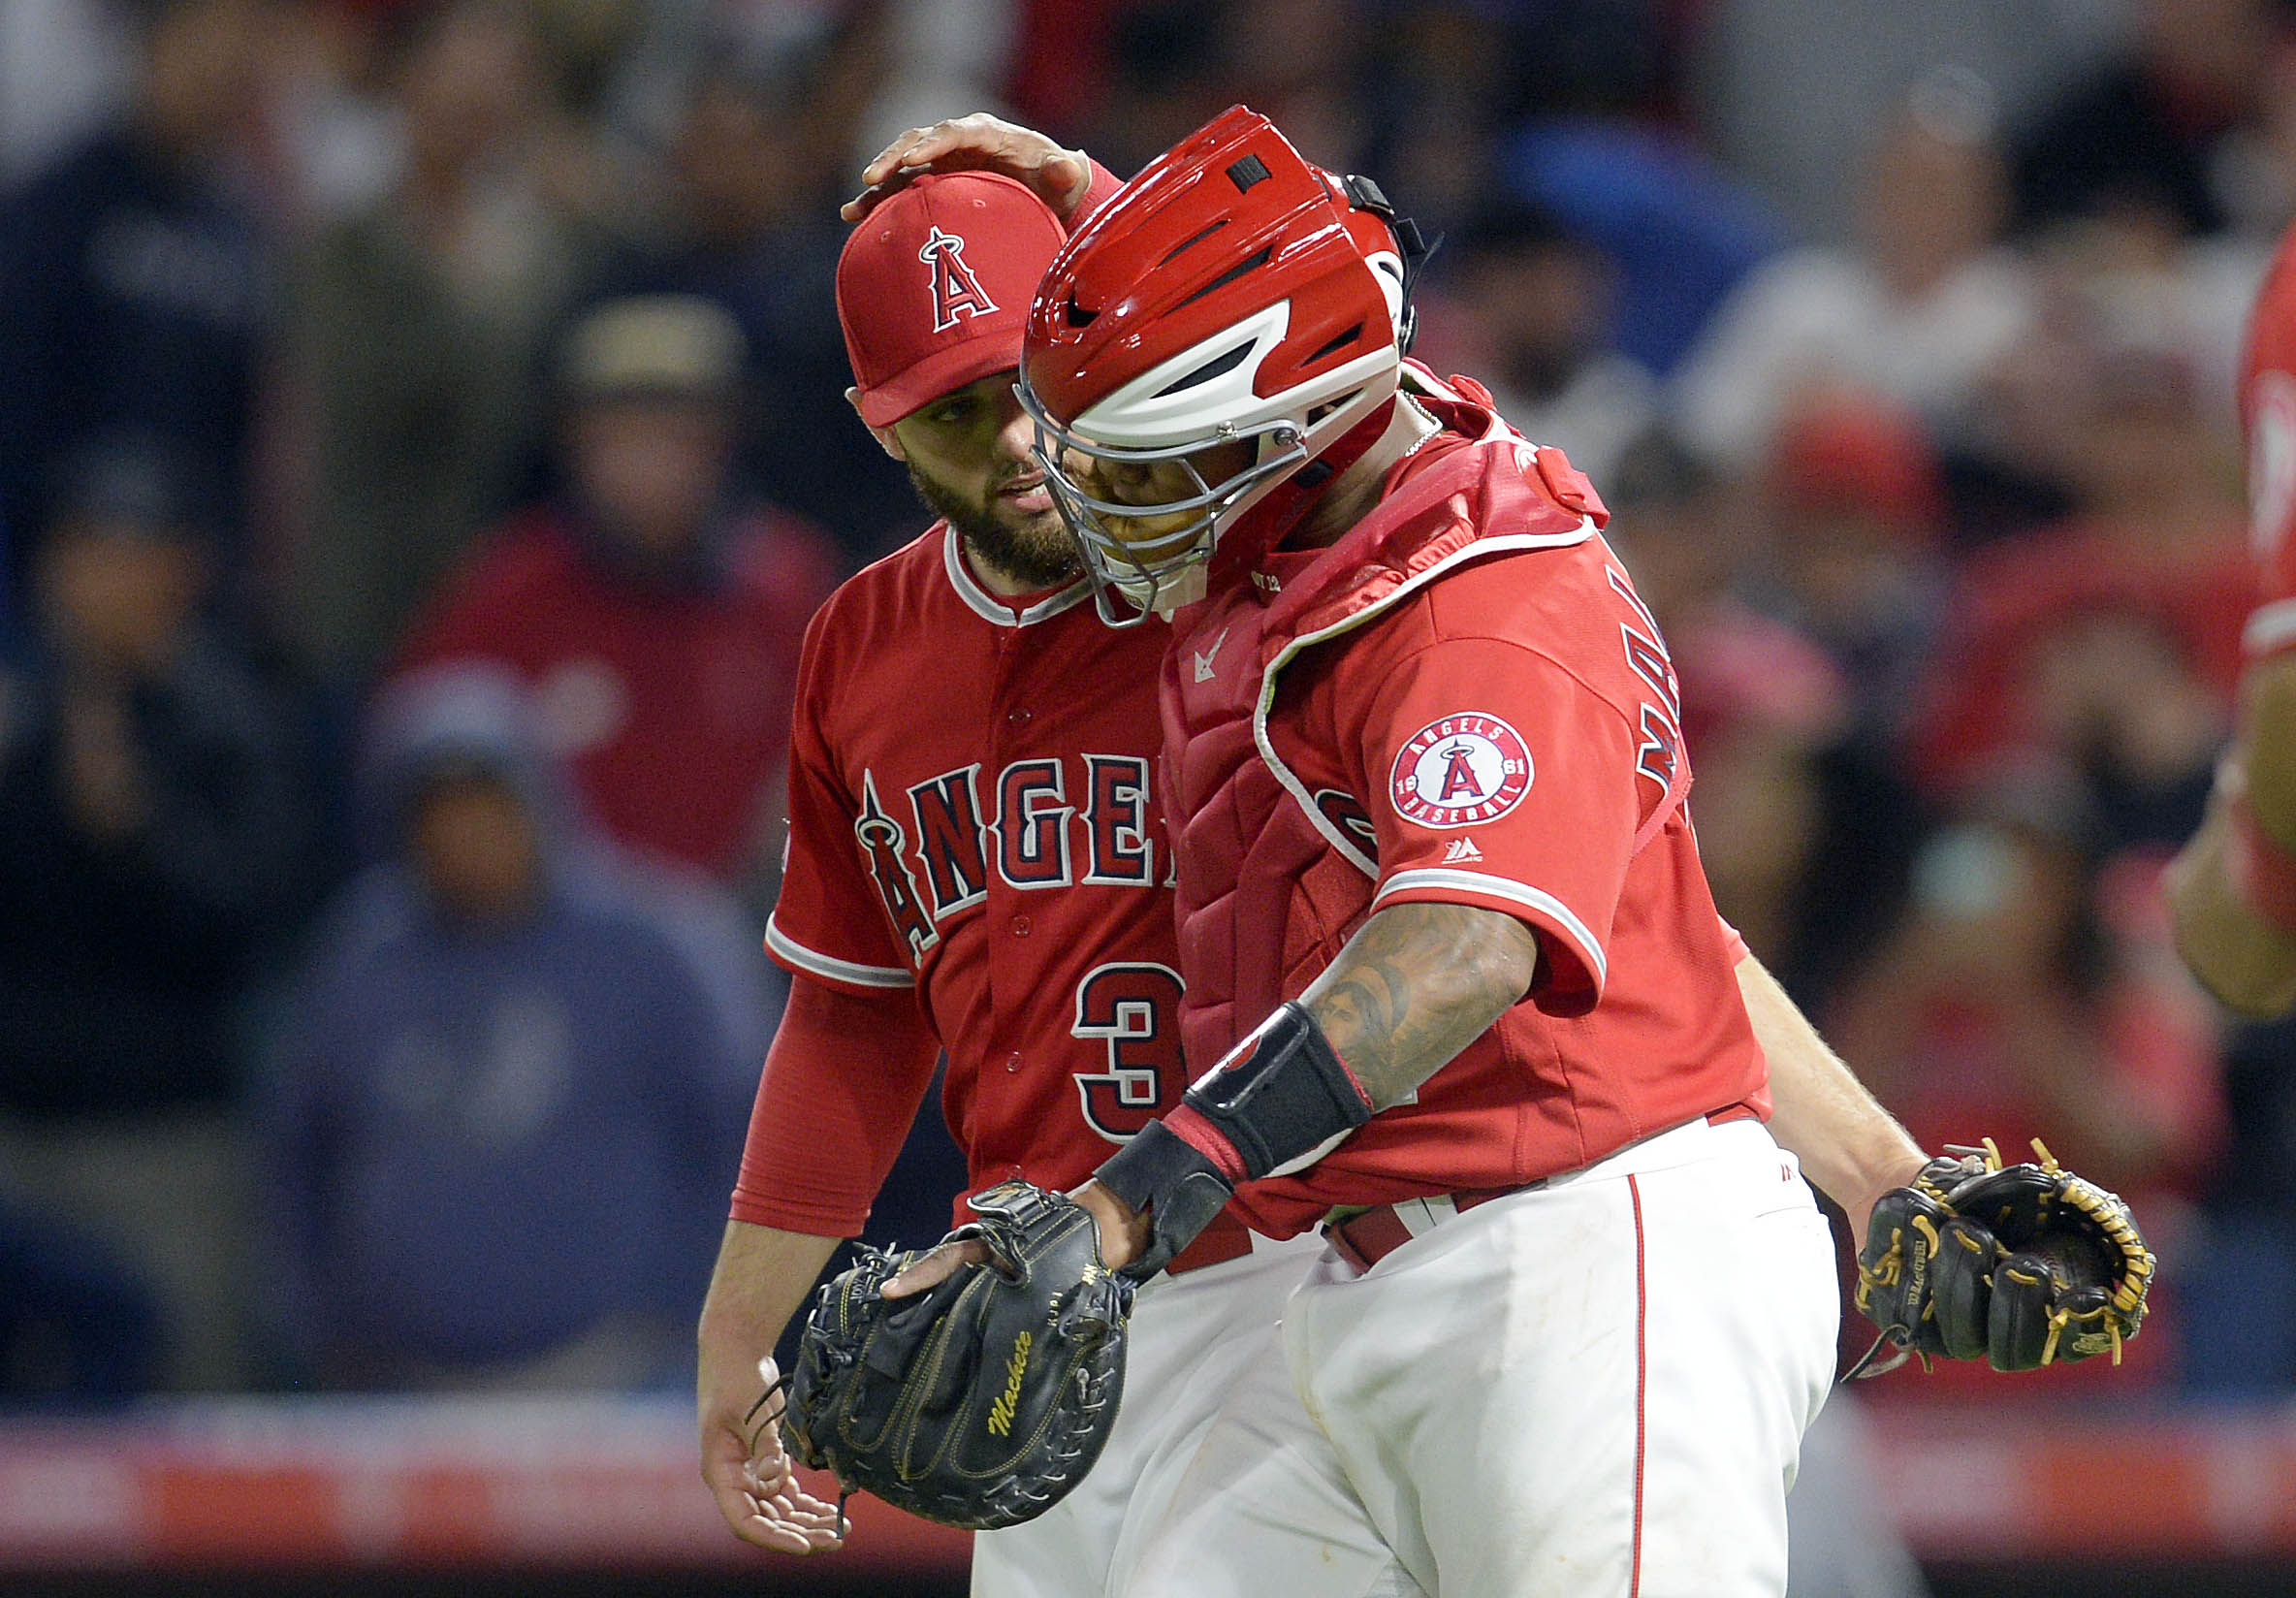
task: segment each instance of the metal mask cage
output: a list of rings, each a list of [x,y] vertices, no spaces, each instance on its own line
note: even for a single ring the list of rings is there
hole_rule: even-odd
[[[1063,426],[1045,411],[1023,376],[1017,387],[1018,400],[1035,424],[1034,457],[1044,473],[1046,486],[1095,586],[1096,605],[1103,622],[1112,626],[1131,626],[1145,621],[1182,574],[1210,558],[1223,517],[1262,485],[1292,471],[1307,461],[1304,429],[1288,417],[1244,428],[1223,423],[1206,435],[1179,443],[1149,446],[1119,446],[1095,442]],[[1132,504],[1093,496],[1064,470],[1059,459],[1069,452],[1111,464],[1148,464],[1178,461],[1186,469],[1195,492],[1177,499],[1149,504]],[[1259,446],[1255,463],[1218,485],[1208,484],[1191,457],[1212,446],[1246,441]],[[1186,515],[1198,512],[1177,528],[1144,539],[1125,540],[1105,524]],[[1122,614],[1110,603],[1110,593],[1120,594],[1132,611]]]

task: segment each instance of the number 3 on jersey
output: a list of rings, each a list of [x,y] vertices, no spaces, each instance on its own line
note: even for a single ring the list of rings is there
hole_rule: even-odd
[[[1176,1009],[1184,988],[1180,976],[1168,967],[1151,963],[1111,963],[1095,968],[1077,986],[1074,1037],[1103,1041],[1107,1056],[1106,1071],[1076,1074],[1085,1121],[1102,1137],[1114,1143],[1126,1142],[1152,1119],[1178,1103],[1188,1084],[1179,1039]]]

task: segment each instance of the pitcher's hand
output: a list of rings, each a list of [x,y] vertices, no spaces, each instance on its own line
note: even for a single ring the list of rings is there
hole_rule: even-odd
[[[769,1356],[755,1366],[755,1381],[713,1381],[705,1358],[699,1405],[702,1474],[732,1532],[747,1543],[786,1553],[807,1554],[842,1548],[843,1534],[838,1507],[813,1496],[799,1481],[781,1440],[780,1422],[785,1400],[776,1363]],[[757,1401],[760,1390],[768,1394],[761,1406]]]
[[[864,189],[841,208],[841,217],[849,222],[860,221],[880,202],[915,176],[926,172],[987,171],[1020,181],[1038,195],[1067,223],[1091,187],[1091,165],[1083,151],[1062,147],[1043,135],[981,112],[908,130],[896,137],[862,171]]]

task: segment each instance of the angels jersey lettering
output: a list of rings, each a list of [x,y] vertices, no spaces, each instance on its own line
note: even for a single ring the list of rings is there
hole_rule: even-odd
[[[1187,1082],[1174,1019],[1181,990],[1169,894],[1172,867],[1156,776],[1159,736],[1152,687],[1167,635],[1162,627],[1114,631],[1101,625],[1080,585],[1015,606],[992,597],[970,576],[952,531],[941,527],[853,578],[817,614],[806,639],[789,780],[790,851],[767,943],[778,961],[813,979],[857,993],[911,990],[948,1057],[942,1105],[978,1187],[1021,1173],[1055,1189],[1079,1183],[1109,1151],[1177,1101]]]

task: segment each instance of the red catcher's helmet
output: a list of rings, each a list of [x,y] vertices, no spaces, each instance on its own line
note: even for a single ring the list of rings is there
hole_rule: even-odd
[[[1389,414],[1409,336],[1407,287],[1424,249],[1369,180],[1335,176],[1307,163],[1266,118],[1235,106],[1153,162],[1065,245],[1037,290],[1024,335],[1020,398],[1037,424],[1037,460],[1099,588],[1102,619],[1121,625],[1197,596],[1216,542],[1271,544],[1304,505],[1304,494],[1367,449]],[[1194,491],[1153,506],[1114,502],[1087,493],[1075,476],[1078,456],[1100,467],[1182,462]],[[1208,445],[1251,443],[1251,464],[1214,484],[1188,458]],[[1249,537],[1234,530],[1249,510],[1265,504]],[[1108,602],[1111,588],[1138,611],[1121,616]],[[1300,487],[1269,500],[1287,481]]]

